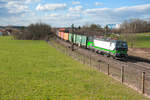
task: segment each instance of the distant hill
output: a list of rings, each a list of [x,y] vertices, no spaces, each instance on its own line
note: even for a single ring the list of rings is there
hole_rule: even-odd
[[[0,26],[0,28],[10,28],[23,29],[28,27],[25,26]]]
[[[0,28],[4,28],[4,26],[0,26]]]

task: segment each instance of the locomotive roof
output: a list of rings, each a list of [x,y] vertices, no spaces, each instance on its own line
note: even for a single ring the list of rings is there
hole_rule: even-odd
[[[116,40],[106,39],[96,38],[96,40],[106,41],[115,43],[120,42],[126,42],[121,40]]]

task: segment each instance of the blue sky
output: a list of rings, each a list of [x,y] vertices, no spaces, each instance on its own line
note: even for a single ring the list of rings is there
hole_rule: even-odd
[[[44,22],[51,25],[51,26],[58,27],[70,26],[71,24],[75,24],[76,26],[88,24],[98,24],[102,25],[111,24],[117,24],[121,23],[125,20],[128,20],[134,18],[138,18],[150,21],[150,0],[0,0],[0,16],[1,22],[0,20],[0,25],[24,25],[26,26],[32,23],[39,22],[39,21]]]

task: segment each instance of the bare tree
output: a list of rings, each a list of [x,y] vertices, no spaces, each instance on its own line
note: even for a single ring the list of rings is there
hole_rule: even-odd
[[[20,39],[35,40],[41,40],[46,39],[46,41],[51,34],[52,36],[54,32],[50,25],[48,25],[44,23],[35,23],[37,24],[32,24],[27,27],[27,29],[21,30],[15,33],[14,36],[15,38]]]
[[[100,25],[96,24],[90,24],[92,25],[87,24],[81,27],[76,29],[75,32],[78,34],[80,34],[89,35],[87,36],[92,35],[103,35],[104,34],[104,30]]]
[[[121,32],[124,33],[137,33],[150,32],[150,28],[149,25],[150,27],[150,22],[144,20],[138,19],[131,19],[129,20],[127,22],[127,20],[122,23],[121,28]]]

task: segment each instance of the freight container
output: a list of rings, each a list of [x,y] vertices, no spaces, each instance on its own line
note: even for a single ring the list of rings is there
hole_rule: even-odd
[[[68,41],[69,35],[69,33],[64,33],[64,40],[67,41]]]
[[[60,31],[58,36],[59,36],[60,39],[61,37],[61,33]]]
[[[69,33],[69,42],[72,42],[72,35],[73,37],[72,33]]]
[[[57,31],[56,34],[57,37],[59,37],[59,31]]]
[[[63,39],[63,36],[64,32],[61,32],[61,39]]]
[[[76,39],[76,43],[79,47],[81,44],[81,35],[77,35]]]
[[[65,28],[60,28],[59,31],[64,32],[65,30]]]
[[[87,40],[87,36],[82,35],[81,38],[81,44],[82,46],[86,46]]]
[[[63,38],[61,39],[66,40],[64,39],[65,35],[65,31],[63,34]]]
[[[0,36],[2,36],[2,32],[0,30]]]
[[[76,43],[76,34],[73,34],[73,43]]]

